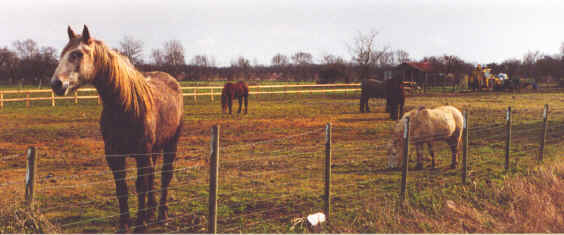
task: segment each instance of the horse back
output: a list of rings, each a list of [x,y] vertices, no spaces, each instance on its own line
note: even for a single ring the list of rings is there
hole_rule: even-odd
[[[159,146],[166,143],[172,138],[178,135],[182,123],[183,107],[183,94],[179,83],[170,75],[168,73],[155,71],[156,72],[148,72],[144,73],[147,81],[153,90],[154,109],[154,113],[149,114],[154,120],[156,136],[156,145]]]

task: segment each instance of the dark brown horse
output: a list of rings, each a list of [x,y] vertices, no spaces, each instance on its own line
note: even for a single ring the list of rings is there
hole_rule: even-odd
[[[405,101],[405,92],[401,84],[401,81],[399,77],[396,77],[386,81],[385,90],[386,88],[386,102],[387,110],[390,114],[390,118],[393,120],[398,120],[403,114],[403,108]]]
[[[362,81],[361,86],[360,110],[360,112],[370,112],[369,106],[368,104],[369,98],[382,98],[386,97],[386,92],[384,84],[384,82],[382,81],[377,80],[373,79],[370,79]]]
[[[244,81],[240,81],[236,83],[227,82],[223,87],[221,101],[222,111],[224,114],[228,108],[230,114],[232,114],[232,100],[237,97],[239,104],[238,113],[241,113],[242,106],[242,102],[244,99],[244,104],[245,108],[244,113],[247,114],[248,100],[249,90],[247,85]]]
[[[137,177],[136,184],[138,208],[135,232],[143,232],[146,228],[146,222],[152,220],[157,206],[153,189],[155,158],[164,151],[161,179],[160,199],[158,207],[158,222],[166,222],[168,217],[167,190],[173,175],[173,163],[175,159],[182,121],[183,109],[183,99],[181,90],[177,81],[167,73],[155,72],[142,73],[135,69],[127,58],[110,49],[100,41],[91,38],[88,29],[85,25],[82,34],[77,36],[69,26],[68,31],[69,41],[62,52],[59,64],[51,79],[52,90],[58,95],[70,94],[83,84],[93,84],[101,97],[103,106],[100,123],[104,142],[107,162],[113,173],[120,210],[119,228],[118,232],[128,232],[130,218],[128,204],[128,191],[126,181],[126,156],[135,157],[137,168]]]

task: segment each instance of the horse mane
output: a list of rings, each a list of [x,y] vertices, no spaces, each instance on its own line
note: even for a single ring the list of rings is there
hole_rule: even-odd
[[[107,79],[108,83],[113,90],[111,92],[118,97],[121,105],[124,111],[133,113],[137,118],[141,118],[152,109],[154,103],[152,90],[143,74],[134,67],[127,58],[116,52],[110,49],[100,41],[93,41],[93,49],[94,65],[97,71],[96,77]]]

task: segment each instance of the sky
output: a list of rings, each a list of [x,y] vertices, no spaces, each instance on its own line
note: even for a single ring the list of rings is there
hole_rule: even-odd
[[[151,49],[162,48],[165,41],[179,40],[184,47],[187,64],[194,55],[204,54],[214,57],[218,66],[225,66],[240,56],[260,64],[269,65],[272,57],[279,52],[289,56],[300,51],[312,53],[315,62],[320,62],[324,55],[333,54],[350,61],[351,53],[346,45],[351,44],[358,32],[367,33],[373,30],[378,32],[376,45],[381,48],[401,49],[407,51],[412,59],[418,60],[426,56],[455,55],[469,62],[476,63],[502,62],[507,59],[520,58],[530,50],[552,55],[556,54],[564,41],[564,1],[556,0],[523,1],[519,0],[360,0],[285,0],[278,1],[264,0],[166,0],[153,1],[139,0],[98,0],[94,1],[32,0],[11,0],[0,2],[0,47],[11,46],[15,40],[33,39],[41,46],[51,46],[59,50],[67,43],[66,29],[69,24],[78,34],[84,25],[88,26],[92,37],[103,41],[115,49],[126,35],[144,43],[144,59],[149,61]]]

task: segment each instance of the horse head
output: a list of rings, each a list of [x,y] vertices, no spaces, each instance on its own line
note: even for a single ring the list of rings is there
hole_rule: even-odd
[[[50,81],[52,90],[58,95],[67,95],[78,89],[81,85],[92,82],[95,76],[94,55],[94,41],[90,36],[87,26],[85,24],[81,35],[76,35],[69,25],[67,32],[68,32],[69,41],[61,53],[59,63]]]

